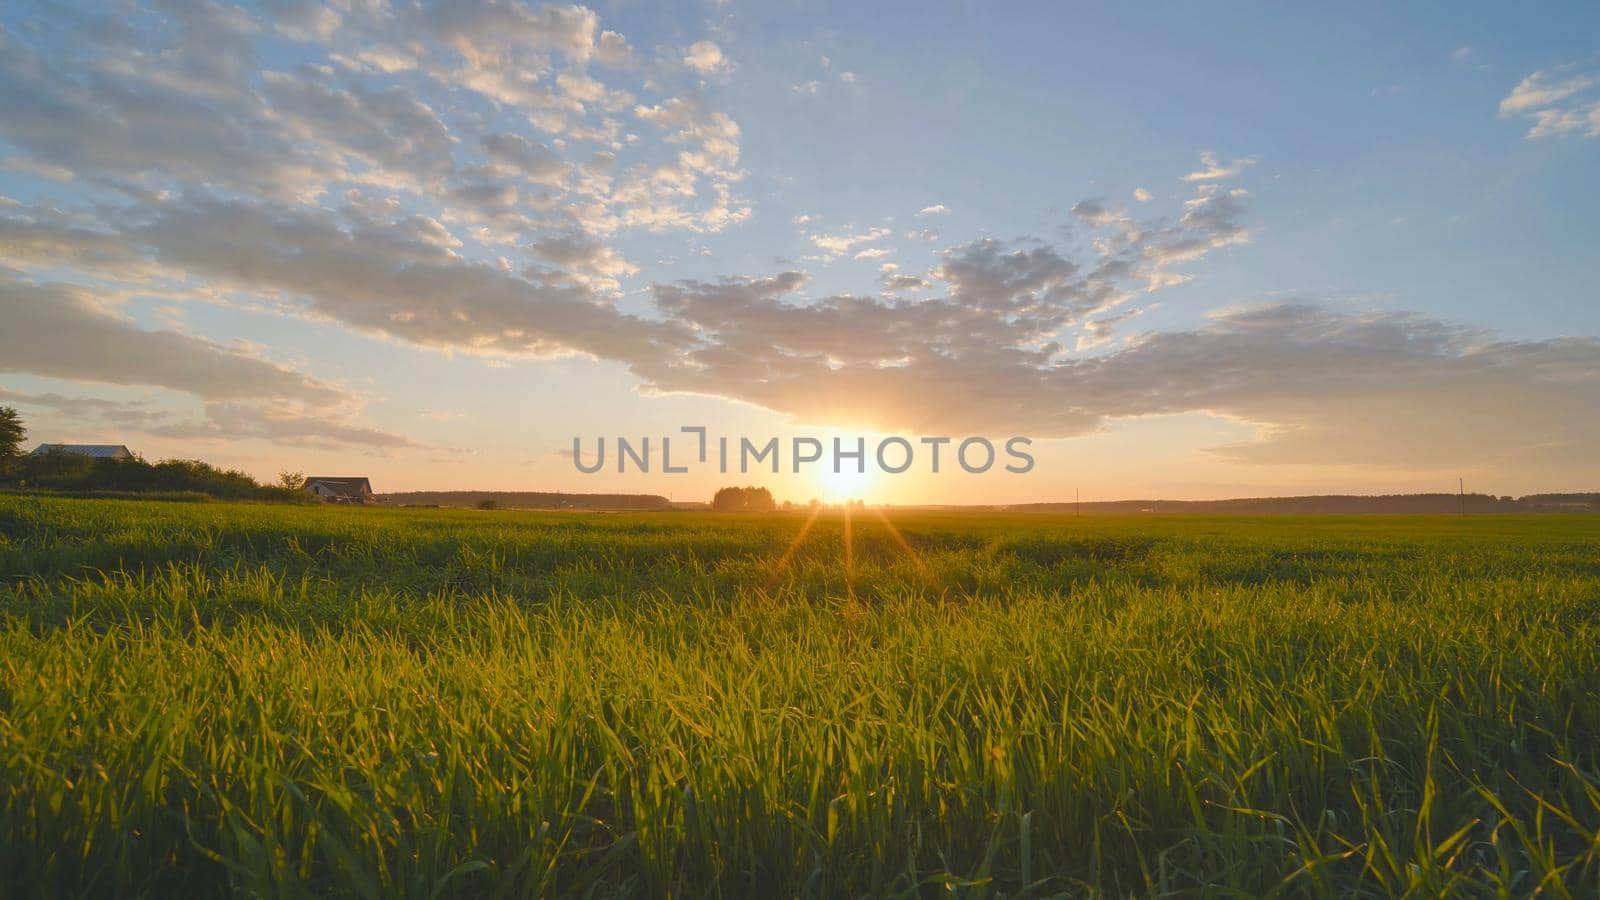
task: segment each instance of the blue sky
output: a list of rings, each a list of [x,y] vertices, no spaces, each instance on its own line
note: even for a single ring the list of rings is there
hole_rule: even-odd
[[[1600,6],[1579,3],[1522,10],[1494,5],[1229,6],[822,4],[311,4],[287,1],[258,5],[7,6],[0,84],[0,401],[21,408],[38,440],[118,440],[152,456],[200,456],[267,476],[284,469],[371,473],[381,489],[462,487],[711,493],[718,473],[578,475],[567,456],[573,436],[661,434],[700,422],[727,433],[1033,436],[1040,464],[1026,476],[775,477],[780,497],[860,493],[885,502],[995,502],[1068,496],[1181,496],[1448,489],[1458,472],[1497,494],[1592,487],[1600,394],[1600,253]]]

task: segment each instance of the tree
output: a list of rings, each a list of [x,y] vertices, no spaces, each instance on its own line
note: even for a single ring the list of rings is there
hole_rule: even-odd
[[[720,511],[751,511],[770,512],[776,508],[773,498],[768,488],[751,486],[742,488],[730,486],[718,490],[712,500],[712,509]]]
[[[303,490],[305,483],[305,478],[302,472],[296,471],[285,471],[278,474],[278,485],[286,490],[294,491]]]
[[[0,407],[0,459],[12,459],[22,456],[21,447],[26,434],[26,430],[19,415],[15,409],[10,407]]]
[[[476,505],[477,509],[490,511],[499,509],[497,501],[491,498],[487,498],[479,501]]]
[[[716,491],[712,500],[712,509],[719,511],[738,511],[744,509],[744,492],[742,488],[736,487],[725,487]]]

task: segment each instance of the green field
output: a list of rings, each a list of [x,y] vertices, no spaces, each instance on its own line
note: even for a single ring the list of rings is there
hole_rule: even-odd
[[[1389,895],[1597,896],[1600,876],[1600,517],[1108,518],[1012,514],[894,513],[903,542],[871,512],[826,513],[790,553],[806,513],[756,517],[664,513],[625,515],[358,509],[6,498],[0,512],[0,895],[698,896]]]

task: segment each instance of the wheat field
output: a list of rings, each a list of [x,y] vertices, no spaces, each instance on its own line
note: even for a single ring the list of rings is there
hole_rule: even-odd
[[[0,509],[0,892],[7,895],[320,896],[1596,896],[1600,884],[1600,517],[1113,518],[967,512],[603,515],[1,498]]]

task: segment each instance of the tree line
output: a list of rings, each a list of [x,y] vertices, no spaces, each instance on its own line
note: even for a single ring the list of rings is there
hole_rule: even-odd
[[[199,460],[167,459],[153,464],[137,457],[121,460],[96,458],[58,451],[29,456],[22,449],[27,430],[15,408],[0,407],[0,488],[46,491],[63,493],[200,495],[216,498],[307,502],[309,497],[284,479],[280,485],[263,485],[244,472],[220,468]]]

